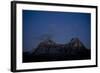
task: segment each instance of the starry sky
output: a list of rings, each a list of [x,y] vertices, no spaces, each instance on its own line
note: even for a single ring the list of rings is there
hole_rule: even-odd
[[[59,12],[47,11],[43,11],[27,10],[23,10],[23,50],[25,51],[29,51],[34,50],[34,49],[39,43],[41,41],[48,37],[55,41],[55,42],[63,44],[66,43],[70,42],[71,39],[75,37],[78,37],[83,44],[88,48],[90,49],[91,47],[91,39],[90,41],[91,37],[91,14],[89,13],[83,13],[67,12]]]

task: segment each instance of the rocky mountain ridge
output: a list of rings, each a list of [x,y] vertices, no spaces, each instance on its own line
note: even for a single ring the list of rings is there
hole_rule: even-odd
[[[72,38],[70,42],[68,43],[63,44],[59,44],[50,39],[42,41],[39,43],[35,51],[34,50],[32,54],[25,53],[24,51],[23,56],[23,62],[32,62],[47,61],[53,61],[68,60],[77,60],[86,59],[90,59],[91,57],[90,58],[91,54],[90,56],[91,53],[89,48],[88,50],[78,38]]]

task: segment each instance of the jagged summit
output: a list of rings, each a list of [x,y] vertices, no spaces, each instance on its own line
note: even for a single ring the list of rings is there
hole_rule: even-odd
[[[47,39],[42,41],[38,44],[37,48],[47,48],[56,44],[53,40],[49,39]]]
[[[80,48],[84,47],[85,49],[85,47],[81,41],[80,42],[79,38],[72,38],[70,42],[69,43],[71,47],[76,48]]]
[[[53,45],[56,44],[53,40],[49,39],[45,40],[39,43],[41,44],[38,45],[47,45],[45,44],[49,45]]]

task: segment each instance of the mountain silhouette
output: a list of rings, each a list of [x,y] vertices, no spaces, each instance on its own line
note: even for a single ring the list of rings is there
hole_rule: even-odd
[[[72,48],[77,48],[78,49],[82,47],[84,47],[85,49],[85,47],[81,41],[77,38],[72,38],[70,42],[69,43]]]
[[[24,52],[23,55],[23,62],[32,62],[47,61],[54,61],[69,60],[79,60],[86,59],[90,59],[91,57],[90,58],[91,54],[90,49],[86,48],[81,41],[77,38],[72,38],[69,43],[61,44],[59,44],[55,42],[51,39],[47,39],[43,41],[41,41],[38,45],[36,49],[35,47],[35,52],[34,50],[32,54],[29,54],[28,52],[28,54]]]

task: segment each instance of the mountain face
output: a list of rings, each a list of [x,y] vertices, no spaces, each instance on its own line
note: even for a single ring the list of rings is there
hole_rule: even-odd
[[[87,49],[83,44],[78,38],[72,38],[70,42],[66,44],[58,44],[52,40],[50,39],[40,42],[36,49],[32,54],[28,55],[28,59],[26,53],[23,54],[23,62],[33,62],[36,61],[34,62],[45,61],[53,61],[68,60],[77,60],[86,59],[90,59],[91,58],[90,55],[90,49]]]
[[[48,41],[44,41],[40,42],[40,43],[37,48],[34,52],[35,55],[41,55],[45,54],[48,55],[52,55],[57,54],[55,55],[62,53],[61,50],[65,50],[63,49],[64,47],[64,45],[60,44],[56,44],[55,42],[51,40],[46,40]]]
[[[80,59],[90,58],[90,49],[87,49],[83,44],[78,38],[72,38],[70,42],[67,44],[65,46],[66,51],[67,55],[68,56],[75,59],[77,58]]]
[[[77,38],[72,38],[70,42],[71,43],[69,43],[72,48],[77,48],[78,49],[82,47],[84,47],[85,49],[85,47],[81,41]]]

